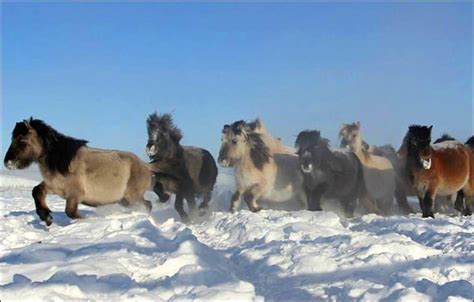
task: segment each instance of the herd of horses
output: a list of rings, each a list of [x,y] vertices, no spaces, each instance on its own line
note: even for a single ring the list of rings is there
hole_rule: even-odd
[[[398,212],[407,214],[414,213],[407,200],[408,195],[418,197],[423,217],[433,217],[439,206],[455,200],[454,208],[466,215],[471,215],[472,200],[474,193],[474,135],[463,144],[446,134],[432,143],[431,134],[432,126],[410,125],[398,151],[388,145],[377,147],[363,141],[360,123],[343,124],[339,133],[340,147],[334,149],[318,130],[304,130],[297,135],[295,147],[286,146],[269,133],[260,119],[251,122],[239,121],[224,126],[218,160],[219,166],[233,168],[236,188],[230,200],[230,212],[238,211],[242,198],[253,213],[261,210],[263,205],[290,204],[302,209],[321,211],[321,200],[337,201],[347,217],[353,217],[357,204],[363,212],[389,215]],[[152,203],[144,198],[145,191],[152,186],[160,202],[166,202],[175,194],[175,208],[184,222],[190,219],[184,208],[185,199],[191,212],[196,211],[196,199],[203,198],[199,208],[204,209],[208,207],[219,170],[212,155],[205,149],[181,145],[182,133],[174,123],[171,115],[152,113],[147,120],[148,141],[145,150],[151,161],[146,163],[133,153],[120,151],[89,148],[86,141],[63,135],[41,120],[32,118],[16,123],[13,131],[11,144],[3,162],[8,169],[24,169],[34,162],[38,164],[43,181],[32,190],[37,215],[49,226],[53,220],[46,199],[47,194],[59,195],[66,200],[65,213],[72,218],[81,218],[77,205],[100,206],[117,202],[126,206],[142,205],[150,212]]]

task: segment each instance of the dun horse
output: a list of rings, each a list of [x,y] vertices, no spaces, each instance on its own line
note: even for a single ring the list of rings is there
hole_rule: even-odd
[[[472,196],[474,193],[474,168],[473,155],[470,149],[461,143],[454,141],[448,141],[436,144],[431,144],[431,133],[432,127],[412,125],[405,136],[401,147],[399,151],[400,156],[406,157],[406,169],[412,181],[414,189],[418,197],[423,217],[434,217],[433,210],[433,203],[437,195],[446,196],[455,194],[461,189],[465,199],[465,215],[471,215],[471,208]]]
[[[81,218],[77,208],[80,203],[94,207],[121,201],[126,204],[142,204],[150,211],[152,207],[150,202],[144,199],[144,192],[151,185],[152,177],[152,171],[149,165],[142,161],[135,155],[128,152],[94,149],[86,146],[87,141],[65,136],[40,120],[31,118],[32,119],[17,123],[12,134],[12,141],[4,160],[5,166],[9,169],[24,169],[34,162],[38,163],[43,179],[41,183],[34,188],[32,194],[35,201],[36,211],[40,218],[49,226],[52,222],[51,211],[47,205],[46,200],[46,194],[56,194],[67,200],[65,211],[70,218]]]
[[[297,155],[274,152],[281,147],[270,147],[265,143],[273,139],[268,133],[263,133],[243,121],[238,121],[230,125],[224,125],[222,132],[222,141],[218,161],[222,167],[233,167],[236,183],[236,190],[232,196],[230,207],[231,212],[237,211],[242,197],[252,212],[256,212],[261,209],[260,202],[272,203],[289,202],[299,202],[301,207],[306,208],[306,196],[303,187],[303,175],[299,168]]]
[[[361,123],[357,122],[352,124],[343,124],[339,134],[341,141],[341,147],[346,147],[357,155],[362,164],[365,183],[368,194],[371,198],[375,199],[378,207],[385,214],[389,214],[392,206],[396,187],[396,174],[393,166],[391,162],[388,158],[372,154],[362,148],[362,140],[360,124]],[[402,204],[401,209],[405,212],[411,212],[405,197],[405,204]]]
[[[337,198],[341,203],[347,217],[352,217],[357,203],[357,199],[361,200],[366,198],[366,191],[364,181],[362,166],[359,159],[354,153],[343,150],[332,151],[329,147],[329,140],[321,138],[319,131],[311,131],[307,130],[299,133],[295,143],[302,171],[304,172],[305,178],[304,186],[307,194],[308,202],[308,210],[321,211],[320,202],[321,198]]]
[[[183,220],[187,220],[188,216],[184,209],[183,199],[186,199],[189,207],[191,211],[195,209],[196,203],[195,198],[202,195],[203,200],[199,208],[207,208],[212,196],[212,191],[216,181],[218,171],[215,161],[211,154],[205,149],[195,147],[181,146],[180,141],[182,137],[181,131],[174,124],[170,114],[159,115],[155,113],[149,116],[147,120],[148,140],[146,151],[152,161],[151,165],[156,172],[155,179],[154,191],[159,195],[160,201],[165,202],[170,198],[170,194],[176,194],[175,204],[175,208]]]

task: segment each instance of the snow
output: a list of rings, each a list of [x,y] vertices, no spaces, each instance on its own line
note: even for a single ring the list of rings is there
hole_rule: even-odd
[[[434,150],[438,150],[447,149],[458,148],[462,146],[463,146],[463,144],[457,141],[445,141],[440,143],[432,144],[431,146]]]
[[[153,202],[154,209],[151,216],[137,209],[129,209],[114,205],[95,209],[86,207],[79,208],[87,219],[73,221],[64,214],[64,201],[54,195],[47,198],[53,213],[54,223],[49,228],[40,222],[35,212],[31,192],[32,187],[38,183],[38,177],[18,171],[6,173],[2,171],[0,190],[0,205],[2,211],[0,265],[1,281],[0,300],[16,299],[53,300],[75,299],[109,300],[116,299],[145,300],[192,300],[287,301],[304,300],[469,301],[473,301],[474,241],[474,224],[472,218],[439,214],[436,219],[422,219],[420,215],[383,217],[372,214],[345,220],[332,212],[321,212],[264,210],[258,213],[250,213],[246,208],[234,214],[226,212],[233,187],[232,175],[220,173],[210,212],[195,215],[190,225],[181,223],[172,203]],[[147,191],[147,198],[156,201],[155,195]]]

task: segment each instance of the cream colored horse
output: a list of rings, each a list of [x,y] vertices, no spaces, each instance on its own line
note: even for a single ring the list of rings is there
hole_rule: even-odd
[[[65,211],[70,218],[81,218],[77,208],[80,203],[93,207],[117,202],[121,202],[126,205],[135,203],[142,204],[150,211],[152,206],[150,202],[144,199],[145,190],[150,187],[152,179],[152,169],[148,164],[142,161],[134,154],[127,152],[89,148],[84,140],[79,140],[62,134],[40,120],[32,119],[17,123],[13,131],[12,141],[4,160],[5,166],[10,169],[24,169],[34,162],[38,163],[43,180],[40,184],[33,189],[33,197],[35,201],[36,211],[40,218],[49,226],[52,222],[51,211],[46,203],[46,194],[53,194],[58,195],[67,200]]]
[[[223,167],[233,167],[236,184],[236,189],[231,200],[230,211],[233,212],[239,208],[241,197],[245,200],[250,210],[254,212],[261,210],[260,202],[274,205],[281,203],[296,205],[300,208],[307,208],[306,197],[303,186],[303,175],[300,169],[297,156],[287,147],[267,133],[261,122],[248,124],[243,121],[239,121],[229,125],[225,125],[222,131],[222,143],[219,154],[218,163]]]

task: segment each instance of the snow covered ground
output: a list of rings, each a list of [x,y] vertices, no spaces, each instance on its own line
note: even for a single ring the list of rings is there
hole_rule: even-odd
[[[285,211],[265,210],[255,214],[245,209],[235,214],[226,213],[232,188],[232,177],[221,173],[210,213],[197,215],[189,226],[181,223],[171,203],[163,204],[155,201],[152,215],[114,205],[96,209],[80,207],[87,219],[72,222],[64,213],[64,203],[59,197],[49,196],[48,201],[53,212],[54,224],[49,228],[40,222],[35,212],[31,192],[39,177],[33,172],[2,171],[0,186],[0,206],[2,212],[0,266],[1,278],[0,299],[70,299],[195,300],[288,301],[305,300],[464,301],[473,301],[474,241],[474,219],[456,216],[438,215],[436,219],[421,219],[420,215],[384,217],[368,215],[351,219],[341,218],[332,212]],[[156,200],[154,194],[149,191],[147,198]]]

